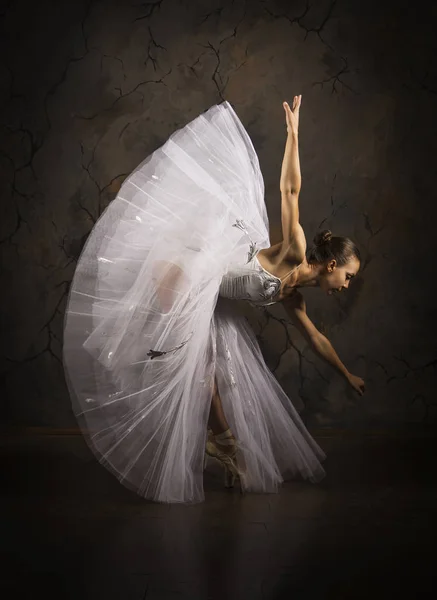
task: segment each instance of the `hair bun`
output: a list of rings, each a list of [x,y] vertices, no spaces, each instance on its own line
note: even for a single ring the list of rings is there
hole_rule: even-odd
[[[330,241],[332,237],[332,232],[329,230],[324,230],[316,234],[313,241],[316,246],[320,246]]]

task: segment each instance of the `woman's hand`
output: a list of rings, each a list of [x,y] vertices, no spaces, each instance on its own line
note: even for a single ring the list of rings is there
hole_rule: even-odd
[[[351,374],[350,373],[347,377],[347,381],[355,391],[359,393],[360,397],[364,394],[365,390],[365,384],[364,380],[357,376],[355,376]]]
[[[299,126],[299,112],[301,103],[302,95],[294,96],[293,100],[292,109],[286,101],[283,104],[286,115],[287,131],[288,133],[297,134]]]

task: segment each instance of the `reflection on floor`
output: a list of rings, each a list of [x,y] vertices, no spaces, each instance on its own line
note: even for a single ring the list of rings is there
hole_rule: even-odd
[[[196,506],[162,505],[146,502],[123,487],[97,463],[80,436],[33,436],[5,438],[1,451],[1,469],[8,488],[2,499],[2,540],[7,577],[1,578],[2,598],[46,598],[87,600],[192,600],[355,599],[395,598],[402,593],[416,599],[432,592],[436,544],[437,478],[432,437],[368,436],[341,435],[315,438],[327,452],[327,478],[318,486],[301,482],[286,483],[279,495],[245,495],[223,489],[221,471],[212,464],[205,477],[206,501]]]

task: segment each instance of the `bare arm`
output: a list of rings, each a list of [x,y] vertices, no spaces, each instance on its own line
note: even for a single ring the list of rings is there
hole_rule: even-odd
[[[299,206],[298,202],[301,185],[301,177],[298,147],[298,136],[299,112],[301,100],[301,96],[295,96],[293,102],[293,109],[291,109],[287,103],[283,103],[286,114],[287,128],[287,140],[282,165],[280,181],[281,201],[281,216],[283,236],[283,247],[284,253],[288,255],[289,260],[300,262],[305,258],[306,243],[302,228],[299,223]]]
[[[299,155],[298,146],[298,130],[288,130],[286,143],[282,165],[280,183],[280,190],[282,194],[289,193],[297,199],[301,188],[301,176]]]
[[[364,392],[364,380],[351,374],[342,362],[338,356],[329,340],[317,329],[307,315],[305,302],[301,293],[296,293],[290,299],[285,301],[284,306],[293,323],[310,345],[314,352],[321,358],[336,369],[361,396]]]

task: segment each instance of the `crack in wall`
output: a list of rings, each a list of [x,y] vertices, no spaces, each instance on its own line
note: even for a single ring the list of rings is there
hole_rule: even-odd
[[[320,230],[324,224],[332,218],[336,216],[342,209],[347,207],[347,201],[342,202],[339,206],[335,207],[334,204],[334,194],[335,184],[337,176],[337,173],[335,173],[333,179],[331,186],[330,202],[332,209],[330,214],[321,221],[317,229]]]
[[[145,14],[135,18],[133,22],[147,19],[151,19],[155,12],[155,11],[159,12],[164,0],[158,0],[155,2],[143,2],[138,5],[132,5],[136,7],[141,7],[145,10]]]
[[[318,27],[306,27],[303,21],[310,11],[312,7],[308,0],[305,1],[305,5],[302,14],[291,17],[289,11],[281,14],[276,13],[265,7],[265,12],[275,19],[284,19],[292,26],[296,24],[297,26],[305,31],[304,42],[310,33],[315,33],[322,43],[332,51],[333,51],[333,47],[322,37],[322,33],[332,16],[333,11],[336,4],[337,0],[332,0],[329,6],[325,16]]]
[[[137,90],[144,85],[153,84],[161,84],[167,87],[163,80],[170,75],[172,71],[171,67],[161,78],[155,80],[153,79],[148,79],[140,82],[127,92],[123,92],[121,88],[114,88],[119,90],[119,96],[108,106],[101,110],[89,115],[76,114],[75,117],[79,119],[84,120],[90,121],[95,119],[101,115],[106,112],[110,112],[120,101],[126,98],[135,93],[139,93],[142,97],[143,102],[145,97]]]
[[[343,82],[342,76],[345,75],[352,73],[351,72],[348,65],[348,61],[346,57],[340,56],[343,63],[343,67],[339,69],[337,73],[326,79],[312,83],[313,86],[319,85],[323,89],[324,85],[332,82],[331,94],[338,93],[337,88],[337,84],[339,84],[353,93],[356,94],[358,93],[348,84],[344,80]]]
[[[147,49],[147,57],[143,64],[147,67],[150,61],[153,66],[154,71],[156,72],[158,66],[158,60],[152,53],[152,48],[159,50],[163,50],[167,53],[167,49],[163,46],[156,42],[151,30],[150,26],[148,26],[148,30],[150,38]]]
[[[233,29],[232,33],[219,40],[217,48],[209,40],[206,45],[200,44],[203,48],[211,50],[217,60],[216,65],[211,77],[212,81],[213,81],[222,102],[225,100],[224,93],[229,81],[231,73],[234,73],[240,69],[247,61],[248,50],[246,46],[245,58],[227,77],[226,82],[224,82],[220,71],[221,63],[221,57],[220,53],[222,49],[222,44],[233,38],[236,38],[238,29],[246,17],[247,7],[247,0],[245,0],[243,7],[243,14]]]
[[[316,364],[305,355],[305,350],[302,352],[294,342],[290,334],[289,327],[294,327],[290,322],[283,318],[277,317],[271,313],[268,309],[263,309],[264,316],[267,318],[257,335],[257,338],[263,346],[264,342],[263,336],[264,330],[270,325],[270,319],[280,324],[285,334],[285,344],[275,359],[276,363],[271,369],[275,375],[281,365],[281,363],[283,358],[290,349],[295,351],[298,361],[298,369],[300,385],[299,386],[299,393],[303,401],[305,397],[305,392],[304,388],[305,382],[308,378],[304,374],[304,361],[311,365],[318,375],[325,383],[329,383],[329,381],[319,369]]]

